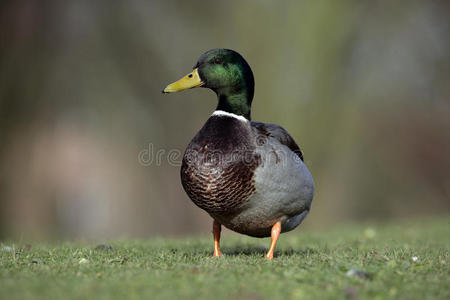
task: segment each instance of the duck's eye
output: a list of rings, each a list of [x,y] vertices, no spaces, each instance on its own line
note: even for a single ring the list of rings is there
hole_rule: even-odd
[[[214,64],[221,64],[222,63],[222,59],[220,58],[215,58],[214,60]]]

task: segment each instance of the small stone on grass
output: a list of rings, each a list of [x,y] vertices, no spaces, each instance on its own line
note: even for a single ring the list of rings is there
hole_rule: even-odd
[[[355,269],[351,269],[347,271],[346,275],[350,277],[354,277],[354,276],[366,279],[371,279],[372,275],[363,271]]]
[[[85,258],[81,258],[83,259],[80,259],[79,264],[85,264],[89,263],[89,260]]]

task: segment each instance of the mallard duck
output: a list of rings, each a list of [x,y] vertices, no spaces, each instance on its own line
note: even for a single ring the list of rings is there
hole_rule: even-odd
[[[201,55],[192,72],[165,88],[162,93],[173,93],[196,87],[209,88],[217,94],[219,105],[187,147],[182,161],[181,172],[181,180],[183,188],[194,204],[207,212],[213,219],[214,256],[221,256],[219,245],[222,225],[236,232],[255,237],[271,237],[271,244],[265,258],[272,260],[276,243],[280,234],[294,229],[304,220],[311,208],[314,190],[313,178],[303,161],[303,154],[291,135],[280,125],[251,121],[251,106],[254,93],[254,78],[251,68],[242,56],[233,50],[223,49],[213,49]]]

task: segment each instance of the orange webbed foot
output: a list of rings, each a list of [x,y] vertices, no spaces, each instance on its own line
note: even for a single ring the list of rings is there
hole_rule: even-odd
[[[271,244],[269,250],[266,255],[265,258],[268,260],[273,260],[273,256],[275,247],[278,239],[281,233],[281,224],[282,223],[278,222],[274,224],[271,231]]]
[[[213,228],[214,246],[214,252],[213,257],[219,257],[221,256],[220,247],[220,240],[221,228],[221,224],[215,220],[213,222]]]

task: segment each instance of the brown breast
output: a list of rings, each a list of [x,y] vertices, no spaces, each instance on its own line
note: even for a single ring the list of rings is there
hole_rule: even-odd
[[[255,185],[253,177],[255,168],[259,165],[260,159],[258,155],[252,154],[248,154],[246,159],[237,151],[233,153],[228,153],[208,152],[204,147],[198,150],[192,148],[187,150],[184,157],[181,170],[181,176],[183,187],[190,198],[195,204],[209,213],[225,215],[235,213],[245,203],[255,190]]]
[[[193,139],[187,148],[182,162],[181,175],[183,187],[190,198],[195,204],[209,213],[224,215],[235,213],[246,202],[255,190],[254,171],[261,161],[260,156],[254,153],[254,146],[251,135],[250,123],[230,117],[219,117],[212,115]]]

